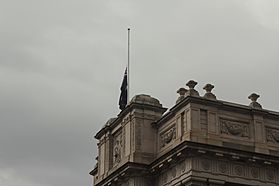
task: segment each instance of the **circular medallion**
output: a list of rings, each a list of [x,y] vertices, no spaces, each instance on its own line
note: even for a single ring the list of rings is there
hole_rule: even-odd
[[[201,165],[204,170],[209,170],[210,168],[210,162],[207,160],[203,160],[202,162],[201,160]]]
[[[220,163],[219,166],[219,170],[221,173],[225,173],[227,170],[227,164],[225,163]]]
[[[235,173],[236,175],[241,176],[243,174],[243,170],[242,166],[238,165],[234,167]]]

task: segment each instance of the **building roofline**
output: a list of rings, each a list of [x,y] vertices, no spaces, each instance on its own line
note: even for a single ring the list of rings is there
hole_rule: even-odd
[[[229,102],[227,101],[217,100],[207,99],[202,97],[196,96],[186,96],[185,98],[171,108],[170,108],[168,112],[163,115],[160,119],[153,123],[154,127],[158,127],[163,123],[173,117],[176,112],[180,109],[186,105],[190,103],[194,103],[206,105],[224,109],[234,109],[234,112],[243,113],[255,113],[273,118],[274,119],[278,119],[279,121],[279,112],[277,112],[265,109],[254,108],[249,106],[236,103]]]

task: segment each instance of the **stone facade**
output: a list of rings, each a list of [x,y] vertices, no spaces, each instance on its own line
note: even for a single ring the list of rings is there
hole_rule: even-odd
[[[252,102],[247,106],[218,100],[211,91],[215,86],[208,84],[204,87],[206,93],[202,96],[195,90],[196,82],[191,80],[187,83],[188,89],[182,87],[176,92],[180,95],[174,106],[168,110],[162,106],[158,100],[147,95],[138,95],[133,98],[125,109],[120,112],[117,118],[110,119],[102,129],[94,137],[99,140],[97,163],[95,167],[90,173],[94,178],[94,186],[202,186],[263,185],[274,186],[279,185],[279,113],[263,109],[257,101],[259,95],[252,93],[249,97]]]

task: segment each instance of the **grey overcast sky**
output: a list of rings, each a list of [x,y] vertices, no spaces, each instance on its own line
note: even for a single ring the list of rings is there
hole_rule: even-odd
[[[214,92],[218,99],[249,105],[247,97],[250,93],[255,92],[261,95],[259,101],[266,109],[279,110],[279,88],[277,84],[279,65],[279,0],[186,0],[182,1],[140,0],[0,0],[0,168],[0,186],[90,186],[92,182],[89,172],[94,166],[96,153],[96,142],[93,137],[106,121],[119,113],[118,105],[119,91],[127,59],[127,28],[131,27],[131,95],[146,93],[158,98],[165,107],[172,107],[177,97],[176,90],[180,87],[185,87],[185,83],[191,78],[199,82],[197,88],[203,96],[202,86],[207,83],[215,84]]]

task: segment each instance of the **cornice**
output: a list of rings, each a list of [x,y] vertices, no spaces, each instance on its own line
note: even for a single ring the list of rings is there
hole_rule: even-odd
[[[97,174],[98,170],[98,166],[96,166],[93,170],[88,173],[93,176]]]
[[[116,182],[120,180],[122,180],[134,173],[138,175],[136,176],[140,176],[140,174],[144,174],[148,173],[149,168],[148,165],[144,164],[131,162],[128,162],[126,163],[117,169],[95,185],[96,186],[107,185],[111,185],[111,183]],[[92,172],[91,170],[90,174]]]
[[[230,148],[199,143],[195,142],[185,141],[180,144],[163,155],[154,160],[149,166],[149,170],[154,173],[158,173],[162,170],[166,168],[170,165],[182,159],[193,157],[196,157],[198,153],[199,155],[208,157],[211,156],[215,156],[216,158],[221,157],[229,159],[233,161],[251,162],[255,162],[259,164],[272,165],[277,167],[279,164],[279,157],[273,155],[263,154],[252,151],[247,151]]]

